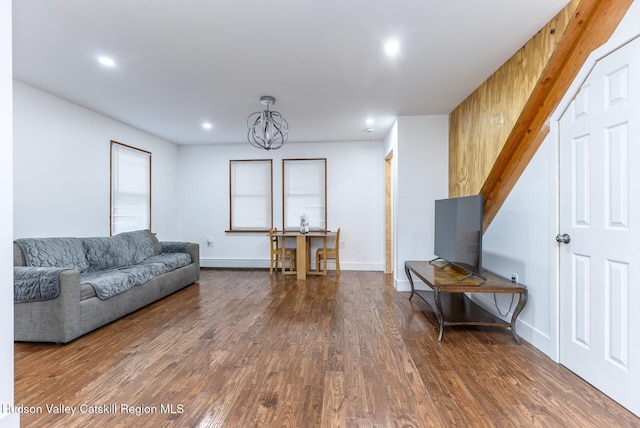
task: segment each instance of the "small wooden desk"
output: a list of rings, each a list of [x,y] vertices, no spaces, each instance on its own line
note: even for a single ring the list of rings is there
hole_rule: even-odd
[[[528,297],[528,292],[526,286],[514,283],[506,279],[487,271],[482,273],[486,281],[476,277],[470,277],[460,281],[468,272],[446,262],[440,261],[433,262],[423,261],[406,261],[404,265],[406,274],[411,284],[411,299],[415,293],[435,310],[440,326],[438,341],[442,340],[444,326],[465,325],[492,326],[497,327],[510,328],[516,342],[520,343],[516,330],[516,322],[517,318],[526,304]],[[503,293],[518,294],[518,303],[513,312],[510,323],[498,318],[475,303],[462,293]],[[433,290],[415,290],[412,274],[416,276]]]
[[[313,238],[321,238],[323,241],[323,247],[326,251],[326,243],[327,237],[336,237],[336,232],[322,231],[312,231],[305,233],[290,231],[279,231],[274,234],[285,239],[288,237],[296,237],[296,271],[282,272],[288,274],[296,274],[298,280],[306,280],[307,275],[326,275],[327,271],[327,263],[325,263],[322,271],[318,272],[309,270],[310,264],[310,248],[309,241]],[[285,246],[283,242],[282,246],[284,251]]]

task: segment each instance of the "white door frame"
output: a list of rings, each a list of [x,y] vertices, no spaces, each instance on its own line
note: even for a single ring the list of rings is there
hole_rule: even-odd
[[[559,149],[559,123],[561,118],[587,79],[591,71],[595,66],[597,62],[622,46],[640,37],[640,24],[632,32],[615,36],[599,48],[592,52],[581,69],[552,115],[550,119],[550,136],[555,148]],[[555,282],[555,288],[554,293],[556,302],[555,303],[556,312],[554,317],[555,333],[555,351],[553,354],[553,360],[558,363],[560,362],[560,246],[559,244],[555,254],[555,264],[550,270],[554,272]],[[557,224],[555,233],[560,233],[560,218],[559,211],[560,207],[559,194],[559,176],[558,181],[556,199]],[[559,155],[555,158],[559,169]],[[554,239],[554,236],[549,236],[549,239]]]

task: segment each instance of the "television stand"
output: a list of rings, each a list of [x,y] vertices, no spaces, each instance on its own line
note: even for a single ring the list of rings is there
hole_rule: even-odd
[[[460,278],[459,281],[464,281],[464,280],[469,278],[476,277],[481,279],[484,281],[488,280],[483,276],[479,274],[472,272],[471,272],[466,275]]]
[[[486,281],[485,277],[479,274],[473,272],[469,272],[467,275],[460,277],[459,280],[462,281],[473,276],[475,276],[482,279],[482,280]],[[437,261],[440,261],[445,262],[445,265],[440,264],[440,268],[441,267],[448,265],[453,264],[445,259],[438,257],[435,258],[430,260],[429,259],[429,263],[433,263]]]
[[[411,285],[411,291],[410,300],[415,293],[430,306],[436,313],[439,323],[439,332],[438,341],[442,341],[444,326],[467,325],[486,326],[510,328],[516,342],[521,343],[516,331],[516,324],[517,318],[526,304],[528,296],[527,286],[514,283],[488,271],[486,273],[486,280],[481,282],[473,276],[460,280],[468,272],[454,265],[424,261],[406,261],[404,265],[406,274]],[[513,312],[510,322],[502,320],[479,306],[463,293],[501,293],[518,294],[518,302]],[[413,274],[431,288],[431,290],[415,290]]]

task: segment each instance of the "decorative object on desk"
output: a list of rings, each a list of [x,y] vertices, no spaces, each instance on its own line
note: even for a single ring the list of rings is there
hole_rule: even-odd
[[[276,272],[281,264],[283,274],[285,271],[287,256],[289,259],[289,271],[296,271],[296,248],[288,248],[284,247],[284,237],[276,236],[277,229],[274,228],[269,231],[270,249],[270,275],[272,275],[275,268]]]
[[[336,274],[340,276],[340,263],[339,252],[340,228],[338,228],[336,234],[334,248],[321,248],[317,249],[316,254],[316,271],[320,271],[320,264],[323,259],[326,266],[328,259],[335,259],[336,270]]]
[[[300,216],[300,233],[308,233],[310,229],[310,225],[307,213]]]
[[[288,123],[279,112],[269,110],[269,106],[274,105],[276,100],[273,96],[261,96],[260,103],[267,106],[265,110],[252,113],[247,119],[248,134],[247,135],[249,143],[257,148],[261,148],[267,150],[275,150],[281,148],[288,139]]]

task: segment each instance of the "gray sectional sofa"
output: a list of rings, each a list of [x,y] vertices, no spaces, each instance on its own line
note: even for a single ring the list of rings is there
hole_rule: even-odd
[[[142,230],[106,237],[84,238],[34,238],[18,239],[14,243],[14,340],[19,341],[65,343],[147,305],[199,280],[199,244],[183,242],[159,242],[149,230]]]

